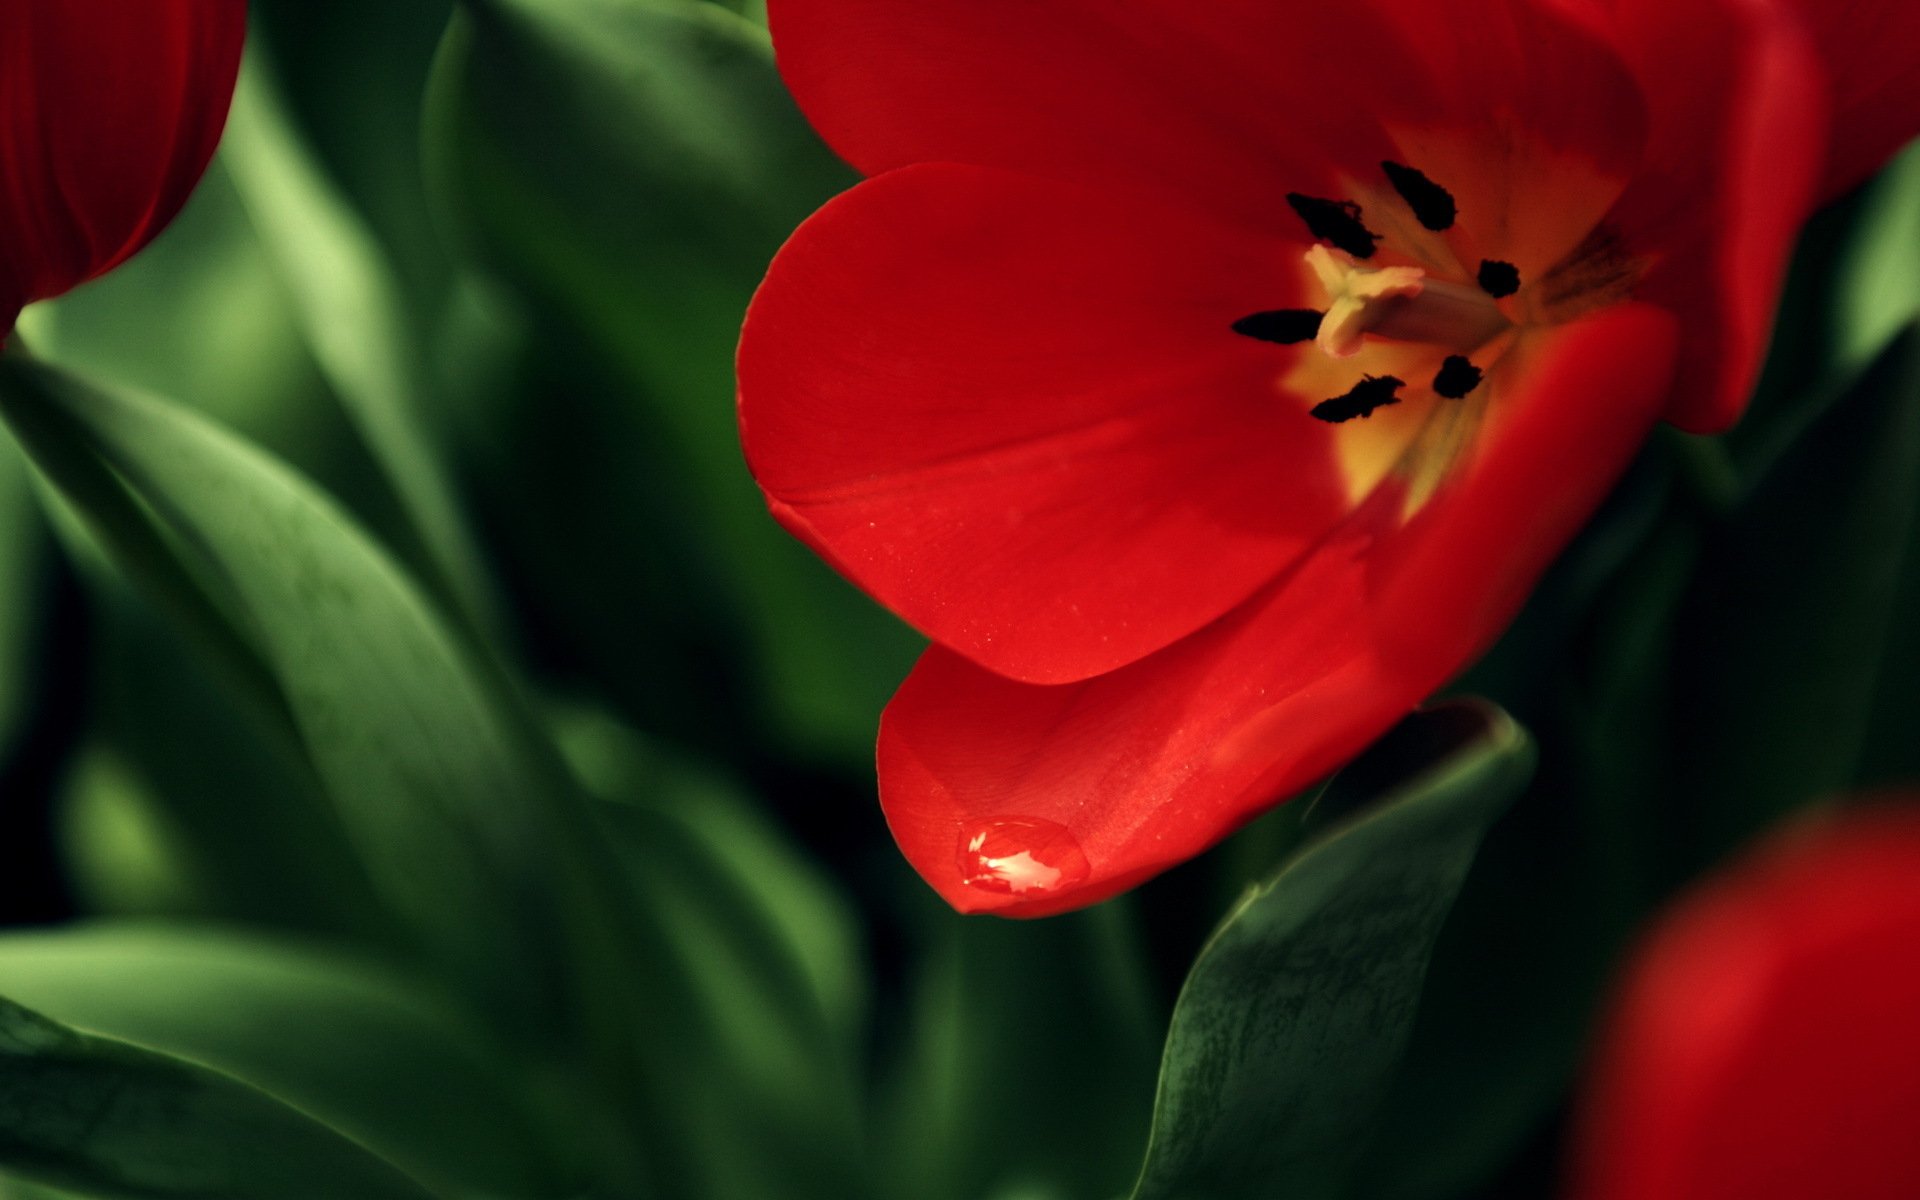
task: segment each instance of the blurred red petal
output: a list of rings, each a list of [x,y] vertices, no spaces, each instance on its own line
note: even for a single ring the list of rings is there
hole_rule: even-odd
[[[1920,1027],[1913,1018],[1920,1002],[1920,810],[1906,806],[1861,810],[1786,833],[1715,878],[1668,913],[1638,954],[1600,1053],[1583,1129],[1576,1200],[1827,1200],[1907,1200],[1920,1194]]]
[[[1037,917],[1104,899],[1204,849],[1267,807],[1331,771],[1418,704],[1499,634],[1538,575],[1603,496],[1655,421],[1670,375],[1677,337],[1670,316],[1649,307],[1621,306],[1540,336],[1471,462],[1405,525],[1396,494],[1385,491],[1289,575],[1216,624],[1137,664],[1082,683],[1045,687],[1007,681],[935,646],[905,683],[884,717],[878,754],[882,801],[895,836],[910,861],[948,902],[962,910]],[[1023,859],[1016,848],[1023,836],[1037,848]]]
[[[1765,356],[1782,282],[1800,227],[1815,201],[1826,143],[1828,114],[1826,74],[1801,26],[1771,0],[1610,0],[1624,49],[1648,97],[1652,128],[1647,160],[1611,217],[1635,251],[1652,255],[1652,271],[1636,290],[1637,298],[1670,308],[1683,317],[1686,345],[1666,419],[1690,432],[1712,433],[1730,427],[1744,411]]]
[[[1829,199],[1864,181],[1900,148],[1920,135],[1920,7],[1911,0],[1778,0],[1805,21],[1828,68],[1833,88],[1833,137],[1828,154],[1824,193]]]
[[[1386,132],[1393,126],[1480,128],[1512,121],[1613,163],[1617,145],[1635,138],[1631,90],[1603,48],[1556,6],[1525,0],[1368,0],[1292,5],[1259,0],[1144,0],[1122,5],[1042,4],[1016,0],[771,0],[769,17],[783,75],[815,128],[851,163],[869,175],[916,162],[953,161],[1172,190],[1203,210],[1260,229],[1286,219],[1285,194],[1338,187],[1338,174],[1369,173],[1398,152]]]

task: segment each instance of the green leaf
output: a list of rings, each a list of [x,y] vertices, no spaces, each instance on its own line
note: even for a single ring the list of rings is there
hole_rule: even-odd
[[[4,768],[19,722],[26,716],[24,688],[31,684],[31,632],[37,622],[37,565],[44,546],[44,532],[32,496],[24,459],[10,437],[0,429],[0,768]]]
[[[1887,346],[1920,317],[1920,146],[1905,152],[1871,184],[1851,238],[1840,258],[1840,282],[1833,319],[1838,338],[1837,352],[1842,365],[1857,371],[1870,366]]]
[[[1131,897],[1038,923],[960,917],[925,897],[931,937],[912,982],[907,1034],[880,1092],[876,1142],[887,1195],[929,1200],[969,1200],[1002,1195],[1112,1196],[1126,1189],[1151,1118],[1153,1082],[1165,1011],[1149,986]]]
[[[224,162],[272,264],[288,290],[308,345],[401,504],[443,589],[473,620],[482,621],[492,606],[473,542],[440,461],[422,429],[418,409],[426,385],[400,287],[375,238],[300,140],[263,52],[256,47],[243,69],[223,144]]]
[[[207,1067],[122,1042],[81,1033],[0,998],[0,1167],[25,1177],[102,1196],[186,1200],[340,1200],[422,1200],[433,1194],[343,1135],[243,1082]]]
[[[95,390],[45,368],[12,360],[0,365],[0,409],[33,454],[113,544],[140,550],[116,559],[190,611],[251,683],[262,711],[274,710],[308,757],[382,895],[476,996],[516,1029],[545,1041],[572,1027],[565,983],[573,970],[622,971],[618,952],[583,953],[566,935],[601,937],[606,908],[588,897],[607,870],[569,786],[488,667],[441,621],[420,591],[337,507],[281,465],[194,416],[143,398]]]
[[[847,1005],[853,936],[845,906],[719,779],[672,761],[611,723],[581,713],[568,721],[567,747],[605,803],[602,816],[627,869],[637,919],[647,939],[649,972],[636,986],[639,1008],[629,1014],[658,1104],[638,1134],[667,1194],[784,1198],[869,1196],[859,1098],[859,1050]]]
[[[1532,742],[1503,712],[1479,703],[1453,703],[1416,715],[1346,773],[1319,803],[1332,813],[1360,809],[1309,843],[1227,917],[1196,961],[1181,994],[1167,1041],[1152,1134],[1134,1200],[1318,1200],[1339,1195],[1401,1054],[1417,1008],[1432,947],[1485,833],[1531,776]]]
[[[476,0],[450,34],[436,76],[428,139],[440,192],[484,260],[525,299],[561,355],[578,358],[578,341],[615,381],[591,387],[594,418],[608,426],[607,449],[568,462],[605,477],[558,481],[580,504],[617,511],[631,503],[633,478],[663,481],[654,529],[696,528],[687,577],[721,582],[725,599],[742,615],[753,678],[742,689],[798,746],[829,747],[846,763],[869,759],[877,712],[916,651],[917,639],[842,582],[774,524],[742,463],[734,414],[733,354],[747,302],[778,245],[809,212],[855,179],[812,135],[779,82],[765,29],[717,5],[679,0]],[[623,546],[569,520],[574,552],[553,564],[560,572],[621,559]],[[577,606],[573,588],[556,581],[557,602]]]
[[[1700,841],[1708,857],[1725,852],[1782,814],[1849,789],[1859,777],[1868,717],[1896,618],[1901,576],[1920,508],[1920,331],[1911,329],[1888,346],[1874,366],[1796,442],[1741,506],[1710,531],[1676,643],[1674,711],[1686,718],[1675,726],[1677,789],[1697,806]]]
[[[422,1180],[500,1195],[565,1195],[506,1059],[470,1015],[422,982],[360,958],[260,936],[209,928],[122,922],[0,935],[0,980],[11,998],[65,1024],[177,1056],[232,1075],[339,1130]]]

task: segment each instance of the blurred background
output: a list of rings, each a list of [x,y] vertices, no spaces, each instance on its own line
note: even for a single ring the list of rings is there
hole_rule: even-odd
[[[745,302],[784,235],[854,176],[815,140],[777,81],[757,6],[688,0],[504,0],[466,10],[432,0],[253,0],[254,40],[222,154],[178,224],[132,265],[22,320],[32,354],[104,385],[168,398],[272,454],[337,502],[413,579],[453,635],[485,648],[483,669],[633,841],[654,965],[635,1000],[672,1100],[645,1112],[637,1172],[659,1195],[1026,1200],[1124,1195],[1140,1168],[1174,999],[1211,928],[1299,841],[1307,805],[1284,807],[1205,858],[1095,911],[1030,924],[955,917],[893,851],[873,795],[872,748],[879,712],[921,643],[774,526],[739,458],[733,417],[731,359]],[[1860,787],[1920,778],[1920,534],[1914,527],[1920,448],[1920,159],[1911,155],[1808,229],[1766,380],[1749,420],[1724,440],[1657,437],[1497,650],[1456,688],[1505,706],[1539,744],[1537,774],[1489,836],[1439,939],[1407,1053],[1336,1194],[1369,1200],[1544,1196],[1559,1176],[1566,1117],[1597,1007],[1630,936],[1675,889],[1779,819]],[[486,911],[440,914],[478,929],[454,970],[422,983],[367,836],[320,799],[341,777],[193,620],[124,564],[0,430],[0,994],[61,1020],[216,1063],[246,1063],[451,1195],[623,1195],[623,1184],[579,1184],[578,1162],[619,1159],[559,1074],[498,1075],[493,1063],[544,1058],[491,1040],[542,1001],[466,967],[543,971],[487,949]],[[538,859],[487,899],[520,913],[546,905]],[[403,847],[427,877],[464,851],[428,832]]]

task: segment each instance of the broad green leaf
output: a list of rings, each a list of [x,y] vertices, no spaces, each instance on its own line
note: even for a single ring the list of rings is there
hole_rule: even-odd
[[[0,935],[0,988],[12,999],[65,1024],[198,1062],[243,1080],[348,1135],[420,1179],[497,1195],[565,1195],[504,1056],[472,1018],[423,983],[359,958],[255,935],[175,925],[122,922]]]
[[[1487,830],[1525,784],[1534,761],[1530,739],[1505,714],[1488,706],[1460,702],[1417,714],[1347,773],[1319,803],[1344,817],[1304,847],[1224,921],[1193,966],[1176,1007],[1164,1057],[1152,1135],[1134,1200],[1318,1200],[1339,1195],[1398,1062],[1415,1015],[1433,944]]]
[[[121,564],[188,598],[217,641],[224,618],[238,671],[256,654],[256,698],[265,710],[279,703],[290,735],[303,747],[381,893],[475,995],[524,1034],[558,1037],[579,1017],[565,998],[573,969],[619,975],[623,960],[603,944],[607,912],[587,897],[603,867],[574,796],[490,671],[442,622],[416,586],[332,503],[277,462],[191,415],[147,399],[95,390],[45,368],[14,361],[0,365],[0,412],[100,530],[129,530],[146,553]],[[87,467],[102,475],[108,468],[158,517],[161,529],[142,529],[140,505],[83,476]],[[595,938],[593,954],[569,941],[575,935]],[[581,997],[613,1004],[594,990]]]
[[[878,709],[911,662],[916,639],[861,598],[773,524],[741,461],[734,415],[733,355],[747,301],[781,240],[814,208],[854,180],[809,131],[778,81],[765,29],[717,5],[681,0],[475,0],[450,34],[437,74],[428,138],[440,192],[484,260],[544,318],[545,334],[567,354],[580,339],[619,384],[594,397],[615,444],[577,463],[608,478],[563,481],[570,492],[630,500],[632,477],[657,481],[661,496],[654,527],[697,529],[688,577],[721,582],[727,602],[742,615],[753,671],[744,695],[800,745],[829,748],[847,763],[868,758]],[[580,542],[575,561],[611,562],[622,552],[587,528],[561,531]]]
[[[473,543],[440,460],[424,434],[418,409],[427,382],[409,333],[413,325],[397,282],[377,241],[302,143],[263,51],[256,47],[242,72],[223,144],[224,162],[275,269],[288,290],[308,345],[395,493],[440,582],[471,618],[482,621],[492,606]]]
[[[334,1130],[231,1076],[194,1063],[115,1040],[84,1034],[0,998],[0,1170],[99,1196],[146,1200],[341,1200],[424,1200],[433,1195],[386,1162]]]

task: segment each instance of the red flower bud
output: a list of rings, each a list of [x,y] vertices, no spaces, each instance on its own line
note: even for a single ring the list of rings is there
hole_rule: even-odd
[[[234,86],[245,30],[246,4],[239,0],[9,0],[0,6],[0,334],[9,329],[24,305],[59,294],[118,265],[149,242],[181,209],[219,141]]]

